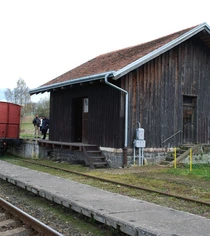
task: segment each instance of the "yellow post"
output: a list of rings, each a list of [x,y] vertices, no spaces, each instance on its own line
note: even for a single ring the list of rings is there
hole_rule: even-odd
[[[176,146],[174,149],[174,167],[176,170]]]
[[[190,148],[190,171],[192,171],[192,148]]]

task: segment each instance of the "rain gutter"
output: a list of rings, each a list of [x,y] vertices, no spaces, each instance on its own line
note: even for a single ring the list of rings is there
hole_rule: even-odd
[[[112,74],[114,73],[114,71],[110,71],[108,72],[102,73],[89,76],[73,79],[67,81],[56,83],[49,85],[44,86],[33,89],[32,88],[29,92],[30,95],[41,93],[48,92],[51,90],[67,86],[82,83],[89,82],[97,80],[104,79],[104,78],[107,73]]]
[[[127,152],[128,142],[127,138],[128,134],[128,92],[117,86],[113,84],[108,81],[108,78],[111,74],[113,77],[113,73],[107,73],[105,76],[104,80],[106,84],[113,87],[118,90],[119,90],[124,93],[125,93],[125,125],[124,129],[125,135],[124,133],[125,137],[124,141],[123,158],[123,166],[126,166],[127,164]]]

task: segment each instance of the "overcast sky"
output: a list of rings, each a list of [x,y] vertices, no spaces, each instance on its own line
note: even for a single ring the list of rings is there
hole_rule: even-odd
[[[1,83],[0,88],[14,88],[19,78],[22,78],[30,89],[35,88],[50,80],[99,55],[104,53],[149,41],[162,36],[205,22],[210,25],[209,2],[205,0],[184,0],[180,1],[158,0],[149,0],[145,1],[141,0],[0,0],[0,79]]]

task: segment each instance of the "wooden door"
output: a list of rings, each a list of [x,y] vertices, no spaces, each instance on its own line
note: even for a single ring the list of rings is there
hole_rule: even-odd
[[[187,144],[194,143],[195,143],[196,139],[196,97],[186,96],[184,96],[183,99],[183,143]]]

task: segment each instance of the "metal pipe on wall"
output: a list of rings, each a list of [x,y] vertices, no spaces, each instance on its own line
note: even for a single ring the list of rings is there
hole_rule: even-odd
[[[106,73],[104,80],[106,84],[113,87],[118,90],[119,90],[124,93],[125,93],[125,129],[124,127],[125,135],[124,143],[123,156],[123,164],[124,166],[127,165],[127,154],[128,140],[128,136],[127,138],[128,134],[128,92],[117,86],[113,84],[108,81],[108,77],[111,75],[113,75],[112,73],[108,73],[107,75]]]

